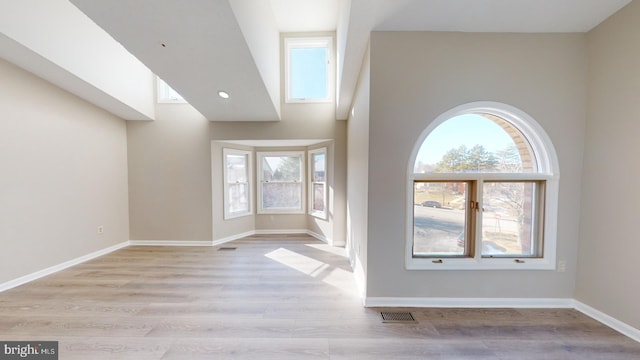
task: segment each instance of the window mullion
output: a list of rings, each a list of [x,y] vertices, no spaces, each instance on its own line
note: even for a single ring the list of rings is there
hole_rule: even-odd
[[[473,245],[473,258],[477,260],[481,259],[482,251],[482,216],[480,216],[481,210],[483,205],[481,193],[480,189],[482,189],[483,183],[483,179],[479,179],[470,183],[472,188],[471,193],[474,204],[470,209],[470,220],[471,218],[470,230],[472,233]]]

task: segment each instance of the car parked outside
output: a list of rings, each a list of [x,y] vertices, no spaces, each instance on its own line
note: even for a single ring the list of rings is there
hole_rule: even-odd
[[[425,207],[440,208],[442,207],[441,203],[437,201],[425,201],[420,204]]]

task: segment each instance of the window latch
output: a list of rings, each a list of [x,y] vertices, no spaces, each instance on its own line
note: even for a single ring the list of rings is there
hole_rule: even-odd
[[[526,262],[523,260],[519,259],[515,259],[514,262],[518,264],[523,264]]]
[[[443,260],[441,259],[437,259],[439,260],[432,260],[432,263],[437,264],[442,264],[443,262]]]

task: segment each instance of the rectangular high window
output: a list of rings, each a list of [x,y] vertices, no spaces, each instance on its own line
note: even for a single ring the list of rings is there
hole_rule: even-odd
[[[309,214],[324,219],[327,217],[327,187],[326,183],[327,179],[327,152],[326,148],[309,150]]]
[[[251,193],[251,186],[250,182],[251,176],[251,152],[226,148],[223,149],[224,167],[224,219],[229,219],[252,214]]]
[[[285,38],[285,82],[286,102],[326,102],[330,101],[330,70],[332,41],[331,37],[311,38],[302,37],[300,38]]]
[[[259,180],[258,193],[258,213],[273,213],[296,214],[304,213],[304,171],[305,167],[304,156],[304,152],[298,151],[288,151],[284,152],[258,152],[257,155]]]
[[[177,92],[172,88],[164,81],[158,77],[156,77],[157,81],[156,86],[157,84],[157,103],[186,103],[186,100]]]

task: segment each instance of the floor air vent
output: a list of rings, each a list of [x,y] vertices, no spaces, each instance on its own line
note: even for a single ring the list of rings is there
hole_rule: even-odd
[[[412,323],[416,321],[410,312],[381,312],[382,319],[383,323]]]
[[[233,251],[237,249],[236,247],[221,247],[217,250],[220,251]]]

